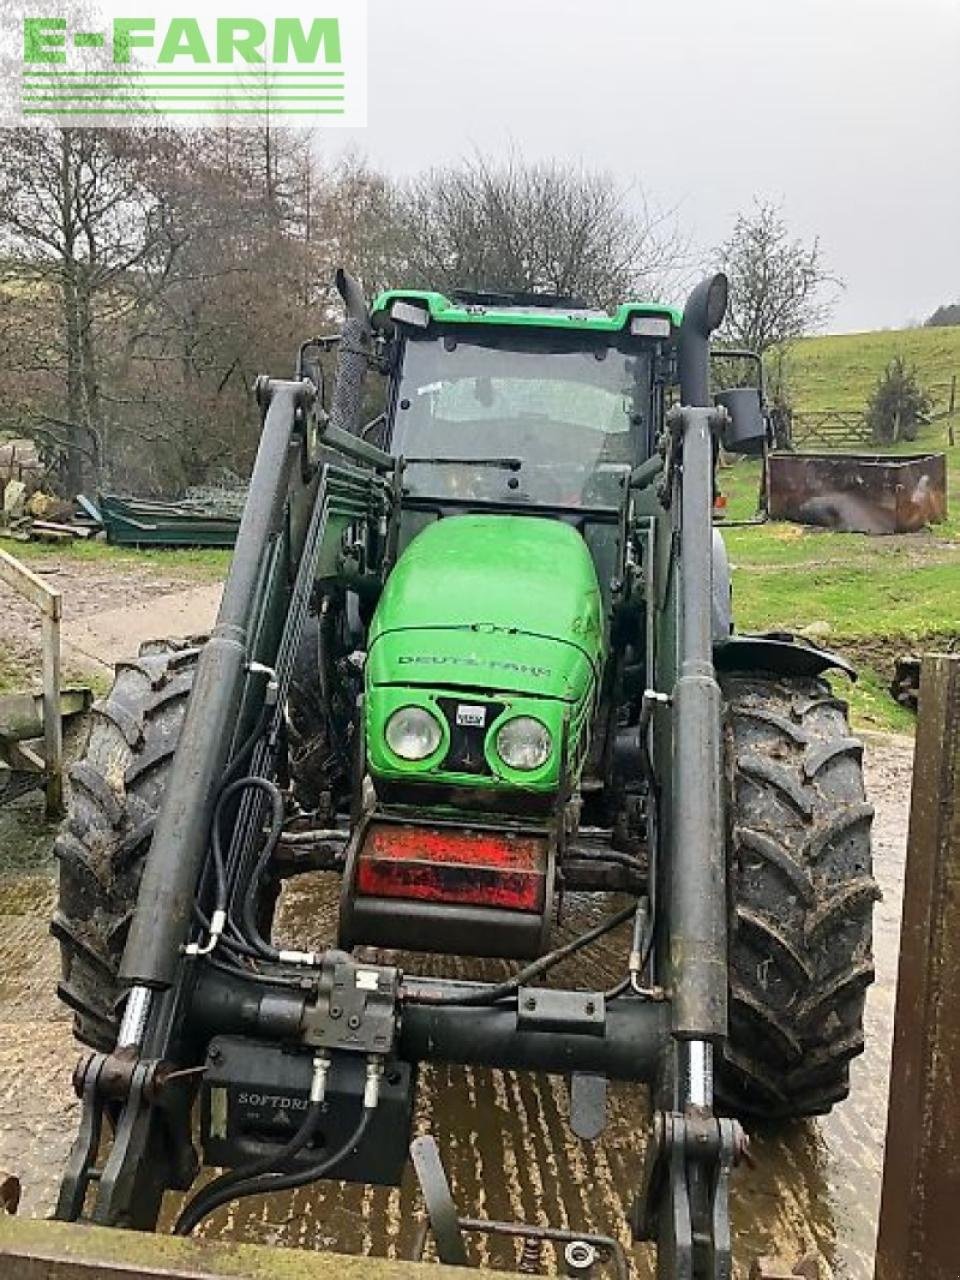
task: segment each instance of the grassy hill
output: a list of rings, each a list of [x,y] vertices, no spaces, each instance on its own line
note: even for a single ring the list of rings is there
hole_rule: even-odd
[[[921,383],[933,398],[936,411],[946,409],[952,375],[960,376],[960,326],[888,330],[846,335],[827,335],[801,340],[792,347],[787,360],[788,375],[798,410],[812,412],[833,409],[855,410],[863,408],[877,379],[892,358],[900,353],[917,368]]]

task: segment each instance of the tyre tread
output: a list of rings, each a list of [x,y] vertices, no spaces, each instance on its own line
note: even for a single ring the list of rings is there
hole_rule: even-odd
[[[53,848],[59,863],[60,894],[50,930],[60,945],[62,977],[57,989],[60,999],[73,1011],[75,1037],[94,1048],[109,1051],[114,1045],[118,1025],[116,1007],[121,991],[117,975],[164,781],[181,729],[203,638],[180,640],[152,641],[142,646],[138,660],[117,664],[113,686],[107,697],[95,703],[85,754],[69,771],[70,789],[68,812]]]
[[[872,874],[869,833],[874,810],[864,798],[861,743],[849,733],[846,707],[822,679],[738,675],[723,678],[732,908],[730,950],[730,1036],[719,1071],[717,1094],[726,1107],[748,1117],[775,1120],[822,1114],[848,1094],[850,1059],[863,1050],[863,1001],[873,977],[871,926],[873,904],[880,895]]]

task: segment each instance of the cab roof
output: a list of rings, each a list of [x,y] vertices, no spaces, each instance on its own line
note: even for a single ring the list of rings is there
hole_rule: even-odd
[[[675,308],[661,304],[637,301],[624,302],[611,312],[574,305],[536,305],[526,300],[515,303],[498,300],[492,303],[466,302],[434,291],[397,289],[384,291],[374,300],[373,316],[388,316],[394,303],[401,301],[426,309],[432,321],[445,324],[504,325],[563,329],[573,331],[614,334],[629,331],[630,322],[637,317],[668,319],[672,330],[679,327],[683,313]]]

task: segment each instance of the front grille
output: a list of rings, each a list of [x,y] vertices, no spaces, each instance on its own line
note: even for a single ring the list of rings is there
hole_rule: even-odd
[[[450,746],[442,767],[452,772],[489,776],[491,772],[484,753],[484,743],[490,726],[503,711],[505,704],[475,701],[465,698],[438,698],[437,702],[446,719],[450,735]],[[471,718],[479,711],[483,712],[483,724],[460,724],[457,719]]]

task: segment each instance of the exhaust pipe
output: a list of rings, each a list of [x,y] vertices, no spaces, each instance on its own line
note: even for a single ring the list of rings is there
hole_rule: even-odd
[[[363,392],[372,345],[372,328],[370,315],[359,283],[344,270],[338,269],[334,280],[345,306],[346,318],[342,327],[338,354],[335,384],[330,413],[330,426],[357,436],[362,426]]]
[[[719,272],[703,281],[693,289],[686,303],[679,335],[679,374],[682,405],[690,407],[706,407],[710,406],[709,379],[709,338],[722,322],[726,314],[728,298],[728,281],[725,274]]]
[[[335,285],[343,300],[349,318],[357,320],[370,329],[370,317],[362,290],[355,278],[341,268],[337,270],[335,277]]]

